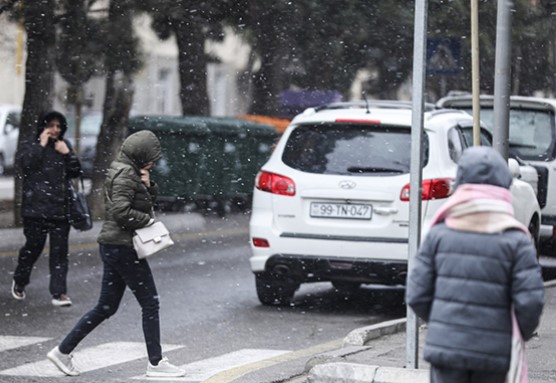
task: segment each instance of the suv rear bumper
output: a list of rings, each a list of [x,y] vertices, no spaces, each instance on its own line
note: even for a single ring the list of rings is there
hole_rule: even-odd
[[[395,285],[405,285],[407,272],[407,261],[400,261],[338,257],[327,257],[304,255],[275,254],[268,258],[265,267],[265,272],[295,280],[297,283],[324,281],[343,281],[372,284]]]

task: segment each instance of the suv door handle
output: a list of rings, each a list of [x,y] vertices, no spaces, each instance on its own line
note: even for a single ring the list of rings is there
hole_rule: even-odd
[[[373,210],[373,212],[379,215],[389,215],[398,213],[398,209],[393,207],[375,207]]]

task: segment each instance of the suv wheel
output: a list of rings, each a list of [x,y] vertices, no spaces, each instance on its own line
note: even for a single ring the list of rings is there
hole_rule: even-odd
[[[360,288],[361,284],[361,283],[357,282],[341,281],[333,281],[331,282],[335,289],[341,292],[351,293],[355,292]]]
[[[268,273],[255,274],[256,284],[256,289],[258,297],[261,303],[265,305],[289,305],[293,297],[295,292],[299,288],[299,283],[287,278],[274,276]]]
[[[529,224],[528,229],[534,242],[535,247],[537,251],[537,259],[539,256],[539,250],[540,252],[539,241],[537,240],[539,237],[539,229],[540,231],[539,224],[538,220],[535,215]]]

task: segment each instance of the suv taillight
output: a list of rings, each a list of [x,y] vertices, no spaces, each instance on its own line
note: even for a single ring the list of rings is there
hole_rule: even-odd
[[[264,171],[260,171],[256,178],[256,187],[257,189],[275,194],[290,196],[295,196],[295,184],[293,180],[287,177],[273,173],[268,172]]]
[[[426,200],[441,199],[446,198],[450,196],[452,192],[452,186],[455,179],[449,178],[439,178],[435,179],[422,180],[422,200]],[[410,188],[410,184],[406,184],[402,189],[400,195],[400,201],[409,201]]]

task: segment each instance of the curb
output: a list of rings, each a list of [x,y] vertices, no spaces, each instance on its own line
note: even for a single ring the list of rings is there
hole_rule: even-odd
[[[307,378],[307,383],[406,383],[427,383],[429,380],[429,370],[423,369],[411,369],[387,367],[382,367],[374,365],[365,365],[350,363],[330,363],[318,365],[311,369]]]
[[[371,340],[381,337],[385,335],[389,335],[404,331],[406,328],[406,318],[387,321],[353,330],[344,339],[344,346],[363,346]]]

